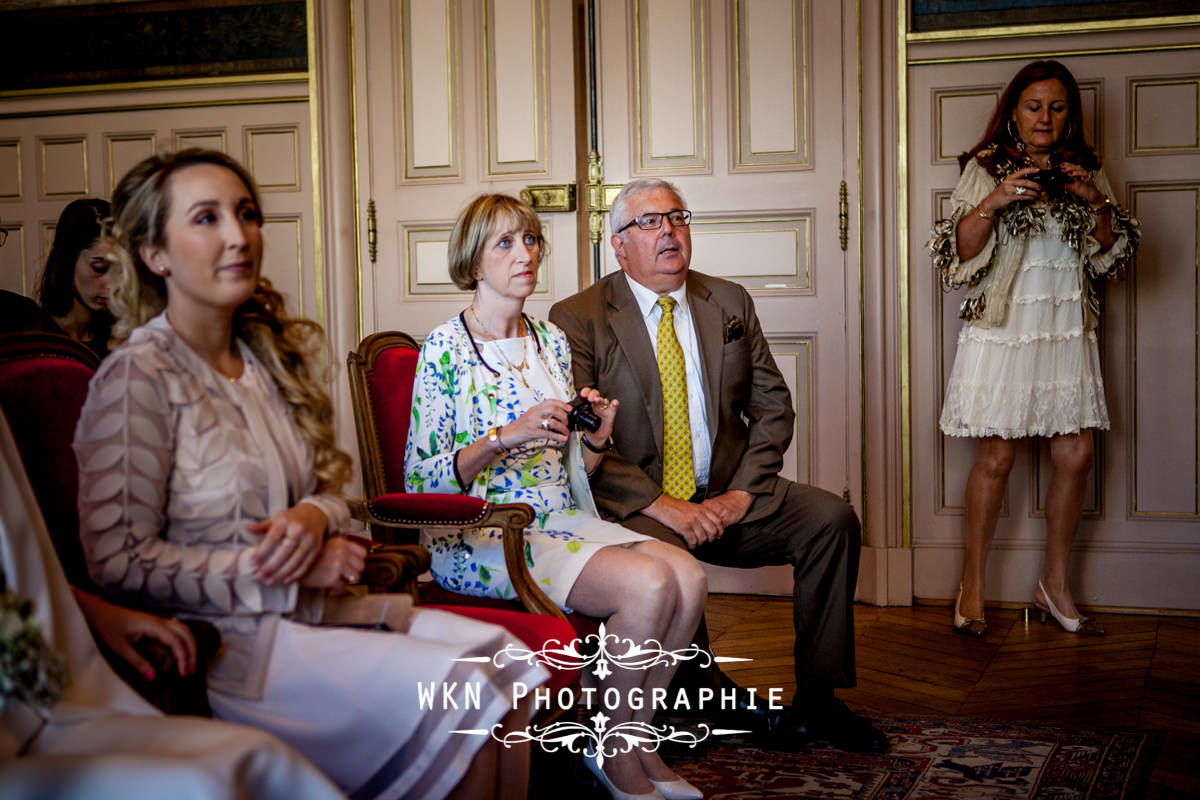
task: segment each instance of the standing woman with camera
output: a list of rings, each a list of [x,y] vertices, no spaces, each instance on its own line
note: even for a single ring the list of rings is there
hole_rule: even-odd
[[[474,199],[459,216],[449,240],[450,277],[459,288],[475,291],[469,307],[431,332],[422,347],[413,388],[413,405],[406,455],[406,485],[411,491],[468,494],[496,503],[525,502],[535,509],[535,522],[525,531],[526,561],[534,580],[558,607],[607,619],[606,632],[619,638],[616,653],[624,653],[627,639],[640,645],[653,638],[667,651],[689,647],[708,593],[704,571],[689,553],[598,518],[586,477],[612,447],[610,436],[618,405],[585,386],[575,407],[567,338],[556,325],[524,315],[523,306],[536,287],[545,241],[536,211],[510,195],[490,194]],[[498,532],[463,531],[450,534],[422,534],[422,542],[431,553],[433,577],[446,589],[473,596],[515,598]],[[593,758],[587,763],[615,796],[698,798],[702,795],[671,772],[656,754],[636,751],[605,755],[602,771]],[[667,687],[675,666],[644,669],[615,668],[604,684],[627,699],[629,690]],[[649,703],[635,715],[623,699],[618,710],[605,709],[610,728],[629,720],[647,722],[654,716]]]
[[[1070,72],[1057,61],[1035,61],[1022,68],[1007,86],[981,141],[959,159],[964,172],[951,198],[953,216],[935,223],[929,245],[945,288],[969,287],[959,311],[964,323],[939,422],[945,435],[978,438],[978,452],[966,484],[964,569],[954,612],[954,628],[968,636],[984,637],[985,568],[1017,440],[1037,435],[1049,439],[1053,473],[1045,503],[1046,549],[1043,568],[1032,589],[1034,605],[1070,633],[1104,635],[1101,624],[1080,614],[1072,599],[1066,572],[1093,456],[1092,430],[1109,428],[1096,335],[1100,306],[1096,281],[1123,276],[1138,245],[1138,223],[1117,202],[1095,154],[1083,137],[1079,87]]]

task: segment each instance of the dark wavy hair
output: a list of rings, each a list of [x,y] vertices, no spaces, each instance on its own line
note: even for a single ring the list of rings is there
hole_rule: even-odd
[[[74,282],[75,267],[80,253],[95,244],[101,237],[105,220],[110,216],[110,203],[100,198],[85,198],[72,201],[62,210],[55,227],[55,235],[37,289],[38,302],[46,312],[55,317],[61,317],[70,312],[76,300],[77,294]],[[108,329],[112,323],[112,316],[106,311],[93,312],[93,319],[89,327],[95,332],[102,328],[106,338]]]
[[[1008,126],[1022,92],[1032,84],[1051,79],[1060,81],[1066,90],[1069,108],[1066,133],[1056,145],[1051,157],[1052,163],[1071,162],[1090,170],[1099,169],[1100,160],[1084,137],[1080,92],[1075,78],[1065,66],[1055,60],[1038,60],[1025,65],[1010,81],[1003,93],[981,139],[973,148],[958,157],[960,171],[973,157],[993,175],[997,165],[1006,162],[1022,163],[1025,154]]]
[[[233,319],[234,335],[246,342],[270,374],[312,452],[319,491],[339,492],[351,475],[351,458],[336,446],[333,428],[333,406],[324,386],[329,380],[324,366],[332,362],[322,327],[310,320],[286,314],[284,297],[260,274],[254,294],[237,308]],[[146,322],[166,307],[167,283],[143,261],[141,251],[144,246],[165,246],[171,179],[191,166],[213,165],[230,170],[245,185],[261,221],[260,195],[251,174],[238,162],[222,152],[195,148],[146,158],[130,169],[113,190],[112,233],[117,268],[109,303],[117,320],[113,333],[114,344],[125,341],[134,328]]]

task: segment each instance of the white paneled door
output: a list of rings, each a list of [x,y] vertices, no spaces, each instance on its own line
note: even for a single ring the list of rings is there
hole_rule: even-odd
[[[364,334],[379,330],[402,330],[420,338],[464,307],[466,296],[449,281],[445,248],[457,213],[475,196],[487,192],[519,193],[524,186],[575,182],[576,148],[572,3],[553,0],[369,0],[358,6],[361,14],[358,87],[366,97],[366,137],[360,139],[360,166],[369,165],[361,191],[363,209],[373,199],[376,211],[377,252],[362,261]],[[552,302],[576,291],[576,217],[572,213],[543,214],[542,218],[550,253],[527,311],[544,319]]]
[[[0,288],[32,296],[53,239],[55,222],[64,207],[73,200],[86,197],[110,198],[114,186],[131,166],[153,153],[198,146],[223,151],[247,166],[262,190],[265,248],[263,273],[286,295],[292,312],[321,320],[323,311],[318,300],[318,277],[314,269],[312,179],[307,101],[215,103],[204,107],[120,108],[131,96],[97,97],[93,107],[69,114],[13,116],[0,120],[0,224],[10,232],[6,245],[0,249]]]
[[[856,190],[857,179],[846,175],[843,4],[808,0],[604,0],[596,3],[598,121],[604,184],[615,185],[637,176],[661,176],[679,185],[693,213],[693,269],[743,283],[753,294],[777,360],[793,394],[798,422],[783,474],[859,500],[858,262],[851,267],[839,238],[839,190],[844,179]],[[576,183],[581,204],[587,176],[576,172],[590,148],[589,131],[575,122],[586,117],[587,98],[576,93],[577,64],[584,64],[583,2],[559,0],[359,0],[356,54],[357,87],[366,99],[358,148],[367,176],[359,195],[364,208],[374,199],[378,248],[374,261],[363,259],[364,333],[397,328],[421,337],[467,304],[446,276],[446,243],[455,215],[471,197],[483,191],[518,192],[528,184]],[[577,263],[583,231],[572,214],[542,214],[551,246],[550,260],[528,310],[543,317],[552,303],[577,291],[593,265]],[[790,568],[771,572],[727,571],[713,577],[720,591],[791,591]],[[605,218],[600,271],[615,270]]]

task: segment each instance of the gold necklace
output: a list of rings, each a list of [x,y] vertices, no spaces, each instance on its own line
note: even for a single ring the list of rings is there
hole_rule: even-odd
[[[480,329],[494,340],[499,340],[510,337],[501,337],[494,333],[483,321],[479,316],[473,303],[469,305],[468,310],[476,322]],[[522,336],[521,330],[524,320],[519,317],[517,328],[517,338]]]
[[[522,358],[520,364],[515,364],[510,360],[504,347],[499,343],[499,339],[483,322],[478,315],[472,303],[468,309],[479,327],[493,339],[496,344],[495,349],[503,362],[514,376],[530,391],[536,393],[525,378],[524,373],[528,368],[528,355],[525,343],[522,338]],[[518,334],[520,334],[521,321],[518,321]]]

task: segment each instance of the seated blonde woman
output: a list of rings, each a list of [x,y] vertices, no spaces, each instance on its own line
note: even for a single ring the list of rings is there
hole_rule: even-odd
[[[450,276],[459,288],[474,292],[468,308],[429,334],[421,350],[413,391],[412,415],[406,455],[406,482],[413,491],[468,494],[494,502],[525,502],[538,514],[525,533],[526,557],[532,577],[559,607],[606,619],[606,633],[641,644],[653,639],[670,651],[690,646],[707,596],[706,576],[690,553],[599,519],[586,478],[612,446],[610,435],[618,406],[587,386],[581,389],[582,406],[594,414],[594,428],[578,430],[568,424],[574,397],[568,340],[556,325],[524,315],[524,303],[536,286],[545,244],[536,212],[517,198],[495,194],[478,197],[460,214],[450,238]],[[505,565],[501,539],[487,530],[422,537],[433,558],[432,573],[442,587],[469,595],[508,598],[515,596]],[[602,770],[594,753],[584,760],[615,798],[701,798],[701,792],[674,774],[655,753],[639,750],[605,754]],[[623,697],[638,689],[646,696],[669,685],[677,664],[642,670],[617,668],[603,683]],[[630,721],[648,722],[655,714],[649,703],[637,713],[624,703],[616,710],[605,708],[611,727]]]
[[[535,686],[546,678],[545,670],[522,663],[460,662],[457,658],[493,655],[513,639],[500,628],[433,610],[411,612],[408,596],[347,596],[364,567],[365,548],[344,536],[350,518],[340,490],[351,474],[349,457],[334,445],[331,403],[319,380],[325,341],[317,324],[285,314],[283,299],[260,274],[263,256],[262,214],[257,189],[244,167],[220,152],[189,150],[145,159],[122,178],[114,193],[114,342],[124,342],[95,373],[76,432],[82,541],[92,577],[105,592],[165,612],[210,620],[221,632],[222,648],[208,670],[208,696],[215,716],[268,730],[307,756],[344,790],[358,797],[524,797],[529,749],[504,749],[487,738],[452,733],[526,721],[510,700],[515,681]],[[480,704],[420,710],[417,686],[445,682],[479,689]],[[391,633],[339,626],[345,622],[385,622]]]

